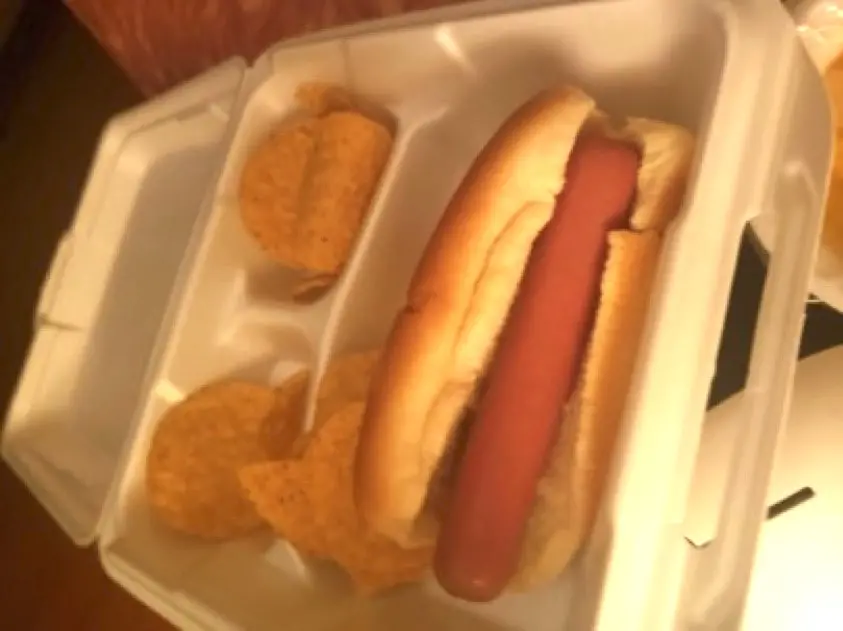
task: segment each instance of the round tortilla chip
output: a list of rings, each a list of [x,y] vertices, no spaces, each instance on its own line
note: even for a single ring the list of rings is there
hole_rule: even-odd
[[[247,158],[241,176],[239,191],[239,209],[243,225],[265,252],[282,264],[292,267],[297,267],[296,222],[299,216],[298,205],[306,179],[308,166],[316,149],[318,133],[318,119],[308,118],[283,123],[265,138]]]
[[[316,116],[321,116],[334,111],[341,111],[356,110],[356,98],[343,87],[330,83],[313,81],[304,83],[298,86],[295,93],[296,101],[307,111]]]
[[[320,117],[299,116],[284,122],[258,144],[245,161],[239,188],[239,209],[243,225],[267,255],[288,268],[327,277],[337,277],[351,253],[392,150],[393,140],[391,132],[384,126],[354,111],[335,111]],[[311,286],[295,290],[300,301],[310,293],[320,294]]]
[[[241,381],[221,381],[204,386],[166,411],[155,429],[146,462],[146,493],[153,513],[163,522],[178,531],[206,539],[225,539],[248,534],[263,525],[252,504],[243,497],[237,474],[245,465],[266,460],[269,456],[263,440],[264,425],[276,402],[276,392],[267,386]]]
[[[371,208],[371,204],[392,150],[393,140],[389,130],[378,123],[355,112],[332,112],[318,119],[318,136],[316,146],[309,162],[297,209],[298,214],[295,227],[296,268],[338,276],[353,251],[358,235]]]
[[[341,86],[325,82],[314,81],[301,84],[296,90],[295,97],[298,104],[307,112],[315,116],[323,116],[335,112],[357,112],[370,119],[377,122],[394,134],[396,122],[393,115],[383,107]]]

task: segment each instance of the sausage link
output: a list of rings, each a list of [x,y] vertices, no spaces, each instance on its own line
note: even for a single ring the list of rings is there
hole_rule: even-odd
[[[488,601],[499,595],[517,570],[523,541],[539,483],[557,435],[562,407],[573,393],[599,301],[600,282],[607,254],[607,232],[627,226],[635,189],[640,156],[632,146],[597,135],[582,134],[570,156],[564,189],[558,197],[554,216],[536,240],[487,377],[487,388],[480,401],[475,421],[468,432],[467,442],[448,503],[437,545],[434,567],[438,582],[453,596],[474,601]]]

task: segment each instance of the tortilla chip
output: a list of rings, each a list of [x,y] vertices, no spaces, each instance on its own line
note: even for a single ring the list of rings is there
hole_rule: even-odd
[[[307,390],[310,378],[310,370],[303,369],[290,376],[280,385],[275,388],[275,403],[264,425],[263,440],[267,452],[272,459],[290,457],[293,453],[293,446],[302,434],[306,405]]]
[[[297,266],[296,239],[296,225],[299,215],[298,206],[307,175],[307,170],[315,151],[319,133],[317,119],[311,118],[284,123],[267,136],[248,157],[242,172],[239,190],[239,209],[243,225],[262,248],[280,263],[292,267]]]
[[[354,110],[329,111],[320,117],[308,116],[284,122],[264,139],[247,158],[242,172],[239,191],[239,209],[243,225],[267,254],[286,267],[307,274],[304,283],[294,288],[292,298],[300,302],[317,299],[336,278],[350,256],[392,148],[392,132],[385,126]]]
[[[340,86],[324,82],[307,82],[298,86],[295,95],[296,101],[306,110],[315,116],[321,116],[331,112],[353,110],[357,109],[356,105],[357,99],[348,91]]]
[[[317,144],[311,158],[297,209],[296,234],[296,256],[298,268],[329,274],[338,274],[348,258],[370,207],[372,199],[392,148],[392,137],[389,131],[381,125],[355,112],[333,112],[319,119]]]
[[[305,111],[317,117],[322,116],[335,112],[356,112],[377,123],[394,133],[396,123],[394,116],[381,106],[348,90],[341,86],[325,82],[307,82],[299,86],[295,96],[298,103]]]
[[[355,401],[365,401],[368,395],[372,377],[380,355],[380,350],[370,350],[337,356],[329,363],[323,375],[318,387],[316,406],[316,416],[314,420],[314,428],[318,427],[348,404]]]
[[[242,381],[220,381],[201,388],[165,412],[154,432],[146,462],[146,492],[152,511],[163,522],[178,531],[207,539],[224,539],[247,534],[261,527],[262,521],[251,504],[243,497],[237,474],[246,465],[266,460],[270,455],[264,443],[265,425],[276,403],[276,392],[270,387]]]
[[[405,583],[420,580],[425,574],[430,564],[432,548],[404,549],[369,528],[356,510],[353,491],[353,465],[364,407],[361,401],[345,406],[319,426],[313,434],[301,459],[267,464],[260,471],[273,479],[264,478],[256,484],[256,467],[247,468],[241,476],[248,496],[255,504],[257,510],[277,533],[305,553],[332,559],[345,569],[361,593],[371,594]],[[307,516],[300,515],[306,506],[312,512]],[[292,499],[302,493],[307,500]]]
[[[321,530],[316,527],[315,514],[311,501],[305,491],[306,483],[302,479],[302,469],[295,461],[278,461],[249,465],[240,471],[239,477],[247,497],[254,505],[258,513],[275,532],[284,533],[285,539],[303,553],[319,558],[326,556],[327,550]]]
[[[300,435],[292,448],[293,455],[300,456],[304,451],[312,435],[327,419],[352,402],[363,401],[367,398],[374,370],[380,355],[380,350],[369,350],[341,355],[334,358],[325,369],[316,394],[315,414],[311,431]]]

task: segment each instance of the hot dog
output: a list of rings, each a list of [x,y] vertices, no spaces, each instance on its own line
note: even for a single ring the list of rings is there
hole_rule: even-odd
[[[554,213],[532,249],[519,290],[502,333],[494,361],[488,372],[487,387],[468,437],[437,546],[436,569],[438,581],[451,593],[469,595],[476,600],[489,600],[503,589],[518,566],[521,545],[537,488],[558,429],[559,411],[572,394],[598,302],[600,281],[605,263],[609,231],[626,227],[635,189],[639,157],[634,147],[595,134],[581,138],[572,152],[566,185],[558,199]]]
[[[357,507],[373,527],[406,547],[437,540],[434,570],[439,583],[454,596],[469,600],[490,600],[507,588],[526,588],[560,574],[587,537],[599,505],[644,323],[663,231],[679,210],[694,151],[690,133],[675,125],[639,119],[613,124],[597,110],[593,99],[574,87],[543,90],[510,115],[477,157],[453,197],[424,252],[409,288],[406,307],[396,317],[370,390],[356,458],[355,483]]]

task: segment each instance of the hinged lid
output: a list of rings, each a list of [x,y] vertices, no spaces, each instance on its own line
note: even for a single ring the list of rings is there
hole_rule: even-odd
[[[766,510],[770,478],[789,411],[798,349],[804,322],[804,310],[818,248],[833,145],[832,116],[820,76],[801,44],[791,36],[790,46],[782,37],[777,64],[781,103],[755,118],[762,129],[779,128],[777,145],[766,144],[763,136],[745,146],[756,151],[761,161],[772,157],[776,166],[770,173],[762,197],[749,205],[766,211],[755,216],[754,222],[774,223],[767,274],[761,301],[733,451],[721,465],[729,472],[719,522],[710,545],[692,549],[689,566],[693,571],[684,585],[686,629],[736,630],[745,603]]]
[[[34,336],[7,418],[2,444],[3,457],[76,544],[88,544],[96,537],[100,516],[127,438],[131,435],[133,416],[159,331],[188,244],[207,207],[206,195],[222,156],[246,64],[236,58],[169,93],[112,119],[102,134],[74,222],[59,243],[37,306]]]

